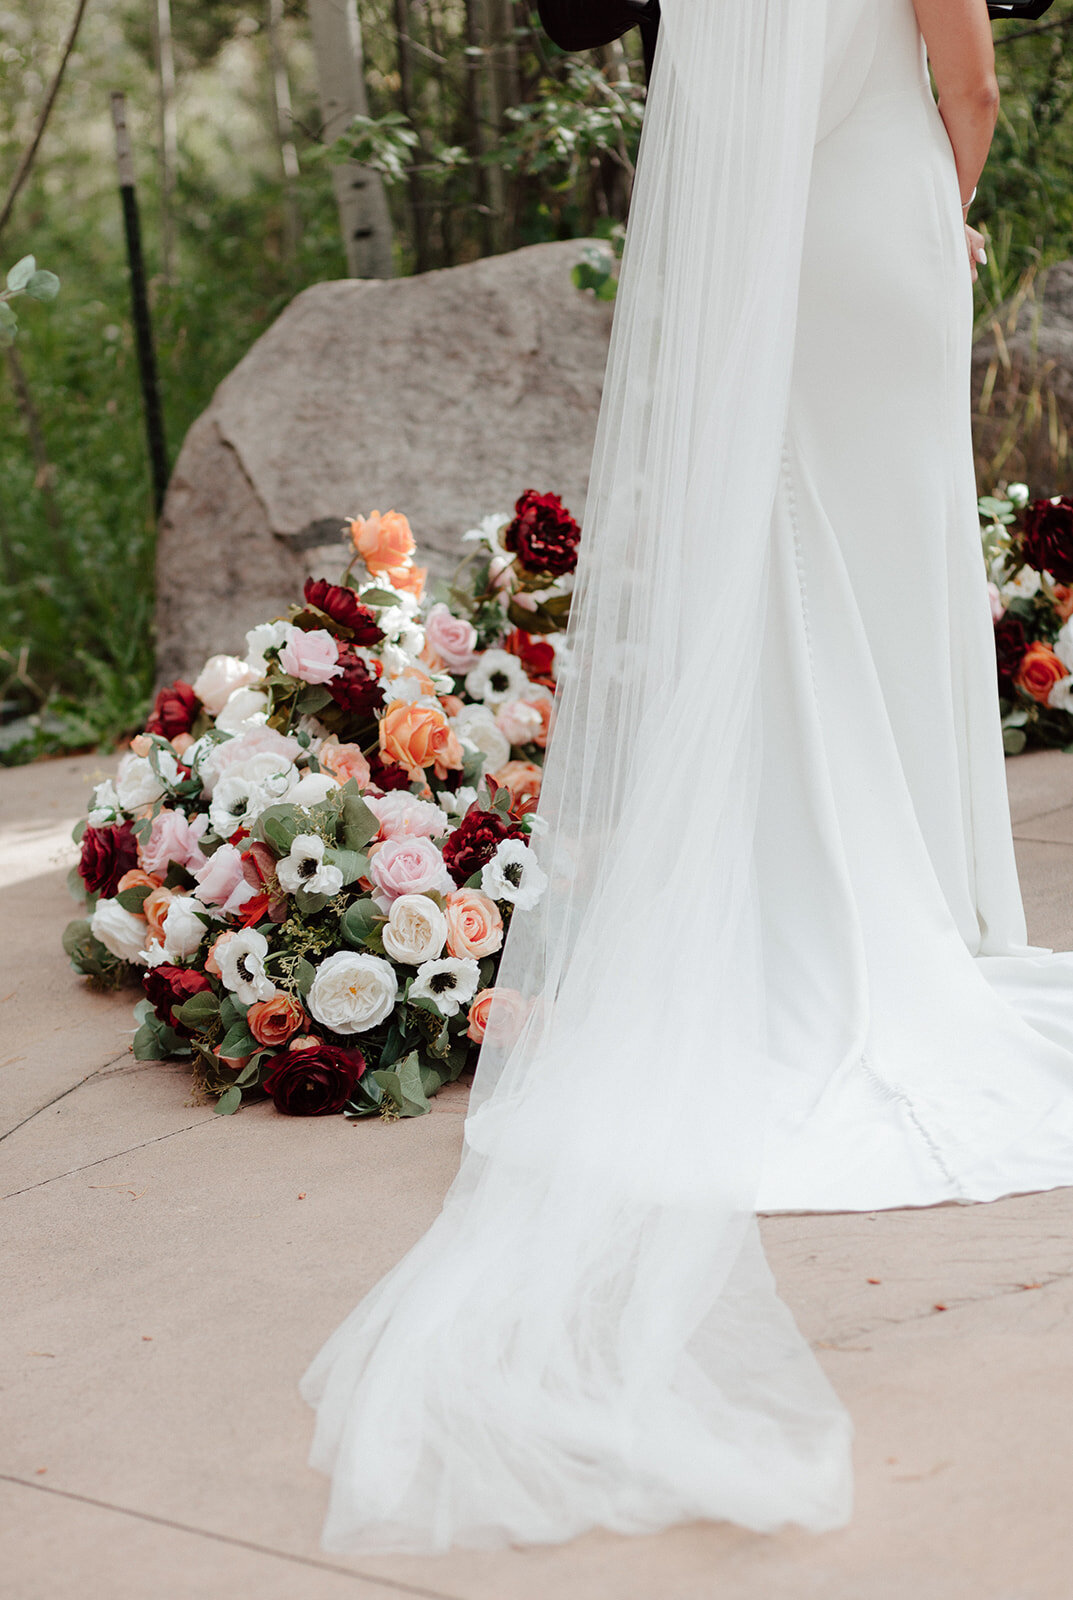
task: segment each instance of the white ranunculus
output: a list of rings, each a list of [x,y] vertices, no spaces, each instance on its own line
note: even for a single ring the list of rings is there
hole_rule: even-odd
[[[187,960],[194,955],[206,933],[206,923],[197,915],[206,916],[205,907],[191,895],[182,895],[175,898],[169,907],[163,922],[164,941],[163,946],[170,960],[178,962]]]
[[[309,893],[335,895],[343,888],[343,873],[339,867],[324,863],[325,841],[317,835],[303,834],[294,838],[288,855],[277,862],[276,873],[281,888],[290,895],[304,889]]]
[[[422,894],[404,894],[392,902],[387,923],[383,926],[382,935],[385,950],[395,961],[415,966],[438,957],[442,952],[447,936],[447,920],[445,914],[433,900]]]
[[[136,964],[146,965],[143,950],[147,935],[147,925],[145,920],[124,909],[116,899],[102,899],[97,902],[90,919],[90,930],[93,936],[119,959]]]
[[[1056,655],[1069,672],[1073,673],[1073,618],[1064,623],[1055,640],[1053,646]]]
[[[331,793],[340,787],[338,780],[327,771],[318,773],[307,772],[302,775],[289,797],[289,802],[307,809],[311,808],[321,803]]]
[[[494,710],[488,704],[465,705],[451,720],[450,724],[464,745],[481,754],[484,769],[496,772],[510,760],[510,743],[496,723]]]
[[[235,994],[240,1003],[247,1005],[272,998],[276,992],[275,985],[265,972],[264,962],[269,950],[268,940],[257,929],[247,928],[219,941],[215,947],[215,962],[219,969],[222,982],[227,989]]]
[[[233,691],[256,681],[260,674],[252,670],[248,663],[234,656],[221,654],[209,658],[192,685],[195,693],[210,714],[215,717],[220,713]]]
[[[286,644],[295,630],[290,621],[278,620],[257,625],[246,633],[247,654],[246,659],[246,666],[260,678],[267,672],[268,663],[266,653],[270,649],[279,649]]]
[[[158,747],[154,753],[154,760],[129,752],[120,759],[115,781],[115,791],[122,807],[129,812],[158,800],[180,779],[175,755]]]
[[[529,687],[529,680],[523,666],[516,656],[502,649],[491,649],[484,652],[479,661],[465,676],[465,688],[473,700],[482,701],[487,705],[495,707],[509,700],[522,698]]]
[[[268,693],[245,685],[233,691],[216,718],[216,727],[222,731],[237,734],[266,723],[270,702]]]
[[[227,839],[241,826],[249,826],[268,806],[289,801],[299,782],[297,769],[285,757],[265,752],[226,769],[216,783],[209,812],[211,826],[219,837]]]
[[[453,1016],[475,996],[479,982],[479,963],[471,957],[447,957],[424,962],[419,968],[409,991],[410,998],[430,998],[445,1017]]]
[[[537,904],[547,884],[547,878],[528,845],[519,839],[508,838],[500,841],[495,854],[482,868],[481,888],[491,899],[508,901],[521,910],[530,909]]]
[[[92,795],[87,819],[90,826],[99,828],[116,821],[122,808],[114,783],[109,779],[95,786]]]
[[[375,1026],[388,1016],[396,1003],[398,988],[396,973],[390,962],[375,955],[349,951],[340,951],[320,962],[307,998],[307,1005],[313,1017],[334,1032],[345,1035],[359,1033]]]

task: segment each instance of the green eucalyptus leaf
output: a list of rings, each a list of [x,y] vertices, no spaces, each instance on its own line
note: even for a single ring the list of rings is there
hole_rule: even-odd
[[[242,1092],[238,1084],[231,1084],[221,1095],[215,1107],[215,1113],[222,1115],[229,1115],[238,1110],[242,1099]]]
[[[136,914],[141,912],[145,901],[153,891],[149,885],[136,885],[117,893],[115,898],[121,907],[128,912]]]
[[[47,302],[55,299],[59,292],[60,286],[60,280],[56,274],[43,269],[36,270],[24,287],[24,292],[30,297],[42,302]]]
[[[11,267],[7,274],[6,285],[9,291],[15,293],[24,291],[36,272],[36,258],[31,254],[22,258]]]
[[[348,782],[343,791],[343,804],[340,816],[340,844],[347,850],[360,853],[375,836],[379,829],[379,820],[357,792],[351,791]]]
[[[352,884],[365,873],[368,865],[367,855],[353,849],[330,848],[325,851],[324,862],[339,868],[343,875],[343,885]]]
[[[199,1032],[219,1018],[220,1003],[216,995],[210,991],[202,991],[193,995],[180,1006],[174,1009],[173,1013],[177,1020],[185,1026]]]
[[[135,1059],[142,1061],[166,1059],[167,1053],[163,1047],[159,1031],[147,1020],[141,1024],[135,1034],[132,1048]]]

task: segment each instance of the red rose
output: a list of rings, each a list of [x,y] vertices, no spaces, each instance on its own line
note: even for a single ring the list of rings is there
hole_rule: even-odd
[[[339,627],[347,629],[356,645],[373,646],[384,637],[376,621],[376,613],[361,602],[353,590],[345,586],[308,578],[305,583],[303,592],[306,603],[320,611]]]
[[[519,628],[515,628],[503,639],[502,648],[517,657],[525,668],[530,679],[537,681],[553,679],[555,656],[554,648],[548,643]]]
[[[506,548],[516,553],[522,566],[530,570],[560,575],[573,571],[576,566],[580,529],[576,521],[563,506],[560,498],[552,494],[543,495],[528,489],[515,504],[515,517],[503,535]]]
[[[393,761],[384,761],[377,751],[368,757],[371,783],[384,792],[408,788],[411,780],[406,769]]]
[[[108,898],[115,896],[120,878],[138,866],[138,845],[132,826],[128,822],[121,825],[101,828],[87,826],[83,835],[81,853],[78,870],[87,891]]]
[[[522,828],[504,822],[494,811],[480,810],[475,801],[456,829],[446,839],[442,851],[445,864],[456,884],[460,886],[493,857],[500,842],[507,838],[527,839],[528,835]]]
[[[190,731],[202,705],[191,685],[181,680],[177,680],[172,684],[158,691],[152,712],[146,724],[146,732],[170,740]]]
[[[146,970],[142,977],[143,989],[160,1020],[182,1034],[189,1035],[192,1031],[176,1020],[174,1010],[197,993],[211,990],[213,986],[207,974],[191,969],[165,964]]]
[[[995,626],[996,657],[1000,689],[1008,694],[1012,683],[1020,667],[1028,647],[1028,642],[1023,623],[1019,618],[1005,614]]]
[[[1038,571],[1047,571],[1059,582],[1065,584],[1073,583],[1073,499],[1065,497],[1032,501],[1025,510],[1022,538],[1022,553],[1030,565]]]
[[[377,681],[382,670],[378,662],[372,666],[351,650],[344,649],[339,652],[338,663],[343,669],[340,675],[326,685],[334,701],[344,710],[356,716],[370,717],[383,704],[383,694]]]
[[[307,1116],[339,1113],[346,1105],[366,1068],[365,1056],[358,1050],[319,1043],[312,1047],[289,1050],[267,1061],[263,1086],[280,1112],[289,1115]]]

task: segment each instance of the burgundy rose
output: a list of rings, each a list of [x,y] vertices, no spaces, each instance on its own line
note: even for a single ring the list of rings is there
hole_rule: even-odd
[[[1053,499],[1041,499],[1031,502],[1025,511],[1022,538],[1022,551],[1029,564],[1038,571],[1047,571],[1059,582],[1065,584],[1073,583],[1073,498],[1057,497]]]
[[[333,700],[344,710],[360,717],[372,716],[383,702],[383,694],[377,681],[381,670],[378,663],[371,667],[363,658],[352,651],[344,649],[339,652],[338,663],[343,669],[340,675],[326,685]]]
[[[271,1097],[278,1111],[288,1115],[307,1116],[339,1113],[347,1103],[366,1068],[366,1061],[361,1051],[319,1043],[313,1047],[288,1050],[267,1061],[263,1087]]]
[[[372,646],[380,642],[384,635],[376,622],[376,613],[369,607],[363,604],[353,590],[345,586],[308,578],[305,583],[303,592],[306,603],[319,610],[337,625],[349,631],[356,645]]]
[[[559,496],[528,490],[515,502],[515,517],[503,535],[506,548],[516,553],[521,565],[530,570],[560,575],[573,571],[576,566],[580,529],[576,521],[564,507]]]
[[[138,866],[138,845],[132,826],[128,822],[121,825],[101,828],[87,826],[83,835],[81,853],[78,870],[87,891],[108,898],[114,897],[121,877]]]
[[[456,884],[460,886],[493,857],[500,842],[507,838],[527,839],[526,831],[518,826],[504,822],[496,812],[481,809],[474,803],[459,825],[447,838],[442,851],[445,864]]]
[[[161,964],[146,971],[142,976],[143,989],[161,1022],[186,1035],[192,1031],[176,1019],[173,1011],[194,995],[212,989],[212,982],[206,974],[190,969],[167,964]]]
[[[146,724],[146,732],[170,740],[190,731],[201,708],[201,703],[190,684],[177,679],[173,684],[160,689],[157,694],[152,712]]]
[[[1019,618],[1006,614],[995,624],[995,638],[997,666],[1000,688],[1008,692],[1025,656],[1028,646],[1028,640],[1023,623]]]
[[[395,762],[383,760],[377,751],[368,757],[371,783],[384,792],[408,788],[411,781],[407,770]]]

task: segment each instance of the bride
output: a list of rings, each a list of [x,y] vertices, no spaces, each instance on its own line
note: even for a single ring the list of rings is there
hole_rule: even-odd
[[[971,286],[983,239],[964,219],[991,140],[997,98],[984,0],[665,0],[595,452],[578,577],[535,843],[550,884],[540,909],[512,923],[465,1128],[464,1158],[438,1220],[327,1342],[303,1382],[318,1413],[312,1463],[332,1475],[328,1549],[438,1551],[451,1546],[563,1540],[595,1526],[636,1533],[699,1518],[831,1529],[850,1515],[850,1423],[776,1292],[759,1244],[755,1212],[963,1203],[1073,1182],[1073,958],[1028,947],[1011,843],[969,429]],[[922,34],[940,92],[932,99]]]

